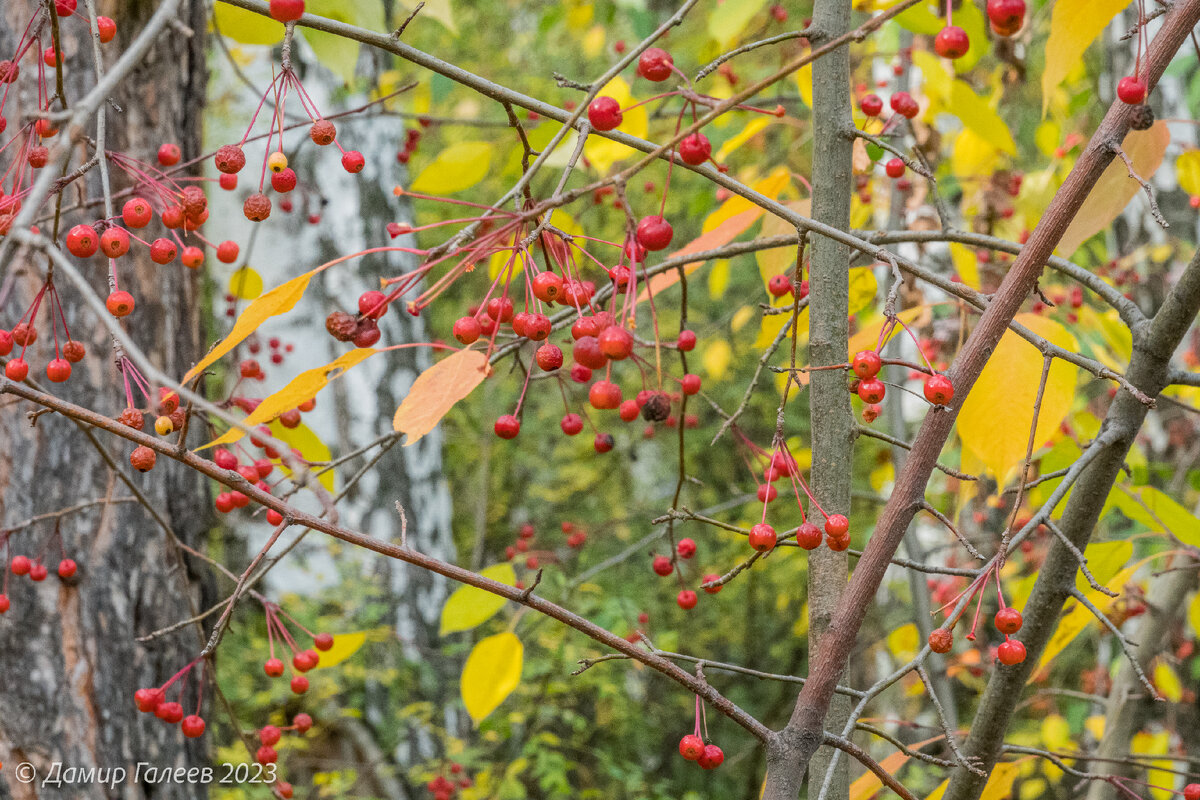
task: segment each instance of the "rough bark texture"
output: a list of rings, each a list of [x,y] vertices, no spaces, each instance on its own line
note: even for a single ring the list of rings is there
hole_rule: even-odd
[[[22,529],[11,537],[10,554],[43,555],[51,576],[44,583],[8,576],[12,608],[0,621],[0,705],[4,710],[0,733],[0,798],[197,798],[207,796],[207,787],[182,784],[44,787],[17,782],[14,767],[30,761],[44,778],[54,761],[70,767],[133,767],[140,760],[159,767],[192,766],[205,758],[205,744],[184,739],[179,730],[137,712],[132,699],[134,688],[162,683],[199,652],[197,632],[189,628],[145,646],[135,638],[189,616],[205,572],[179,562],[163,530],[141,504],[122,503],[96,506],[63,518],[60,531],[65,554],[79,562],[78,576],[69,584],[54,575],[61,554],[50,522]],[[203,539],[210,518],[203,477],[165,458],[145,476],[129,468],[129,446],[101,433],[92,441],[82,427],[54,414],[43,415],[32,428],[25,412],[34,407],[24,403],[7,404],[0,416],[0,519],[9,524],[88,500],[132,495],[106,464],[98,444],[146,496],[180,539],[195,546]],[[151,161],[160,142],[177,141],[186,159],[199,155],[199,115],[203,105],[205,12],[203,0],[188,0],[182,21],[196,33],[190,39],[172,31],[155,44],[147,61],[124,84],[108,108],[108,147]],[[140,247],[121,260],[121,282],[139,301],[128,327],[139,343],[167,372],[180,374],[195,361],[201,349],[200,302],[196,274],[177,265],[157,267]],[[114,415],[124,407],[123,389],[111,358],[111,345],[67,288],[63,300],[72,333],[86,345],[89,354],[56,393]],[[60,22],[68,99],[78,96],[95,82],[84,2],[76,15]],[[40,285],[44,267],[20,253],[4,267],[1,314],[6,327],[16,323]],[[118,37],[105,47],[106,58],[114,58],[154,10],[152,2],[99,2],[98,12],[118,20]],[[10,55],[39,2],[11,0],[0,7],[0,52]],[[36,97],[32,76],[39,47],[22,62],[22,76],[5,109],[10,136]],[[45,363],[54,356],[46,306],[38,315],[39,339],[28,356],[34,380],[43,379]],[[98,292],[105,293],[105,267],[98,257],[90,265]],[[93,208],[88,217],[64,217],[62,228],[103,215]],[[88,196],[100,196],[96,170],[88,177]],[[114,174],[114,189],[126,188],[129,182]],[[41,46],[50,44],[47,26]]]
[[[1025,620],[1020,636],[1028,655],[1020,665],[995,667],[963,748],[968,758],[977,758],[988,773],[995,764],[1017,701],[1058,624],[1060,613],[1075,583],[1079,562],[1059,539],[1054,540],[1023,613]],[[1096,436],[1106,442],[1101,452],[1082,473],[1057,525],[1078,550],[1085,549],[1113,483],[1117,478],[1136,435],[1149,410],[1127,392],[1119,392]],[[1167,385],[1171,356],[1200,310],[1200,253],[1197,254],[1150,324],[1134,331],[1133,357],[1127,375],[1132,384],[1153,398]],[[959,767],[952,773],[945,800],[971,800],[981,795],[987,779]],[[1151,641],[1143,643],[1149,650],[1155,646]]]
[[[840,48],[815,62],[813,69],[813,127],[825,133],[814,138],[812,214],[816,220],[842,230],[850,230],[853,139],[844,133],[853,126],[850,92],[850,49]],[[813,463],[810,477],[814,494],[828,512],[850,515],[851,485],[855,423],[844,372],[837,370],[811,372],[810,405]],[[848,349],[849,246],[817,235],[813,240],[810,271],[809,364],[817,366],[845,363]],[[810,663],[814,662],[821,651],[847,579],[848,559],[846,554],[822,546],[809,554],[808,584]],[[850,28],[851,0],[817,0],[813,13],[813,27],[821,33],[817,44],[845,33]],[[812,759],[809,795],[815,799],[829,770],[835,750],[823,746]],[[840,733],[850,711],[850,697],[834,697],[825,727]],[[848,791],[848,763],[840,758],[830,785],[829,800],[845,797]]]

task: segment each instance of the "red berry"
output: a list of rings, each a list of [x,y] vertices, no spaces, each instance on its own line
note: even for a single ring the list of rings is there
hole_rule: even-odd
[[[860,398],[866,403],[871,404],[876,404],[882,401],[886,393],[886,387],[882,382],[875,378],[869,378],[859,382],[857,393]]]
[[[695,348],[697,341],[697,336],[692,330],[683,330],[678,334],[677,347],[680,351],[689,352]]]
[[[106,306],[110,313],[117,317],[123,317],[128,315],[133,311],[135,304],[134,299],[130,293],[122,290],[118,290],[110,294],[106,300]]]
[[[774,297],[782,297],[792,292],[793,288],[791,280],[785,274],[776,274],[769,279],[767,285],[768,292]]]
[[[598,96],[588,107],[588,116],[591,126],[598,131],[607,131],[615,129],[621,124],[623,117],[619,104],[614,98],[607,96]]]
[[[944,375],[932,375],[926,381],[924,387],[924,395],[929,402],[935,405],[948,405],[954,398],[954,388],[950,379]]]
[[[307,692],[309,688],[309,681],[304,675],[296,675],[291,679],[290,684],[291,691],[295,694],[303,694]]]
[[[935,36],[934,48],[938,55],[950,59],[959,59],[968,52],[970,45],[969,37],[962,28],[955,26],[946,26]]]
[[[103,16],[98,16],[96,20],[99,34],[99,38],[102,43],[106,43],[112,40],[115,36],[117,28],[115,22],[110,18]]]
[[[159,704],[155,710],[155,715],[160,719],[170,724],[177,724],[183,719],[184,713],[181,705],[177,702],[164,702]]]
[[[72,369],[70,362],[62,358],[56,358],[48,362],[46,369],[47,378],[52,382],[60,383],[65,381],[70,377]]]
[[[557,345],[547,343],[539,347],[535,353],[535,358],[536,362],[540,368],[546,371],[551,371],[559,369],[563,365],[564,357],[562,351]]]
[[[29,575],[31,579],[36,582],[41,582],[45,580],[48,574],[48,570],[45,565],[39,562],[36,562],[31,565]]]
[[[74,13],[77,7],[77,0],[55,0],[55,8],[56,12],[59,17],[69,17]]]
[[[358,298],[358,308],[360,313],[367,317],[377,320],[386,314],[388,307],[385,303],[386,297],[383,292],[376,290],[372,290],[364,293]]]
[[[6,613],[11,607],[11,603],[8,597],[4,594],[0,594],[0,614]]]
[[[680,143],[679,148],[680,156],[684,162],[690,165],[698,165],[707,161],[710,156],[712,148],[710,142],[706,136],[698,132],[685,137]]]
[[[168,239],[163,238],[159,238],[152,243],[150,249],[150,256],[153,261],[158,264],[163,265],[167,264],[174,260],[177,254],[177,248],[174,242]]]
[[[88,225],[80,224],[71,228],[66,237],[66,245],[69,252],[79,258],[87,258],[95,254],[99,247],[99,237],[93,228]]]
[[[296,187],[298,180],[295,171],[289,167],[282,170],[271,175],[271,184],[274,191],[281,194],[290,192]]]
[[[270,0],[269,11],[271,17],[281,22],[288,22],[298,20],[303,14],[305,10],[305,4],[304,0]]]
[[[244,152],[240,146],[231,144],[220,147],[214,157],[214,162],[219,172],[223,174],[235,175],[245,166],[246,160]]]
[[[696,543],[691,538],[684,538],[677,543],[676,550],[679,557],[686,560],[691,558],[695,555],[697,548]]]
[[[341,162],[343,167],[348,173],[355,174],[361,172],[365,166],[365,160],[363,154],[357,151],[346,151],[342,156]]]
[[[0,356],[8,355],[12,351],[14,344],[14,340],[10,332],[0,329]]]
[[[886,174],[891,178],[896,179],[902,177],[905,171],[905,164],[903,160],[897,157],[889,160],[885,166]]]
[[[714,769],[722,764],[724,760],[724,754],[720,747],[714,744],[710,744],[705,746],[703,754],[696,761],[703,769],[708,770]]]
[[[652,569],[657,575],[665,577],[673,572],[673,565],[670,558],[663,555],[659,555],[654,558],[652,564]]]
[[[22,358],[14,358],[7,362],[5,366],[5,374],[8,379],[18,382],[24,381],[28,374],[29,368],[28,363]]]
[[[303,713],[298,713],[293,719],[293,724],[299,733],[304,733],[313,727],[313,721],[310,715]]]
[[[824,528],[827,535],[840,538],[847,534],[849,529],[849,521],[846,516],[839,514],[835,514],[827,517]]]
[[[748,537],[750,546],[755,550],[761,552],[768,552],[774,548],[777,542],[777,534],[774,528],[770,525],[766,523],[758,523],[752,527]]]
[[[163,166],[172,166],[178,163],[182,157],[180,149],[177,144],[169,143],[162,144],[157,153],[158,162]]]
[[[993,27],[1015,31],[1023,22],[1026,11],[1026,5],[1025,0],[988,0],[986,8],[987,14]]]
[[[134,697],[137,708],[144,713],[151,713],[155,712],[159,705],[164,702],[164,696],[162,690],[155,688],[143,688],[135,691]]]
[[[1013,639],[1009,639],[999,646],[997,652],[998,657],[1002,664],[1009,665],[1013,665],[1018,664],[1024,661],[1026,656],[1026,648],[1020,641]]]
[[[638,224],[636,230],[637,242],[650,251],[660,251],[669,246],[673,237],[673,228],[662,216],[645,216]]]
[[[568,413],[561,418],[560,425],[562,431],[569,436],[574,436],[578,434],[583,430],[584,424],[583,418],[579,415],[574,413]]]
[[[610,325],[603,329],[597,339],[601,351],[608,357],[615,360],[623,360],[629,357],[633,348],[633,338],[629,331],[618,325]]]
[[[622,398],[621,388],[615,382],[601,380],[593,384],[589,390],[589,401],[594,408],[602,410],[619,408]]]
[[[704,745],[703,741],[699,736],[693,735],[687,735],[681,738],[679,745],[679,752],[686,760],[695,761],[704,753]]]
[[[998,631],[1007,635],[1011,635],[1017,633],[1021,628],[1023,624],[1023,618],[1021,614],[1016,608],[1009,607],[998,610],[994,618],[994,623]]]
[[[638,74],[650,81],[659,82],[665,80],[672,74],[673,58],[669,53],[661,48],[653,47],[644,51],[639,57],[637,69]]]
[[[550,271],[545,271],[538,274],[532,281],[532,292],[540,300],[548,303],[559,299],[563,291],[563,279],[555,273]]]
[[[1190,783],[1184,786],[1183,792],[1185,800],[1200,800],[1200,783]]]
[[[155,451],[145,446],[139,446],[131,453],[130,460],[131,465],[140,472],[146,472],[150,470],[154,467],[156,459],[156,455]]]
[[[319,656],[315,651],[309,650],[304,650],[293,655],[293,667],[300,672],[306,672],[316,667],[319,661]]]
[[[129,228],[138,229],[142,228],[149,224],[153,216],[153,210],[148,201],[138,196],[129,200],[124,204],[122,212],[122,219]]]
[[[872,350],[864,350],[856,353],[851,363],[851,367],[854,373],[861,379],[867,379],[874,378],[880,370],[882,365],[881,359],[878,353]]]
[[[264,765],[268,764],[272,764],[276,762],[278,758],[278,754],[272,747],[264,745],[257,750],[255,757],[257,762]],[[275,3],[279,0],[273,0]]]
[[[239,247],[237,243],[232,241],[227,240],[222,242],[217,249],[217,259],[223,263],[232,263],[237,260],[239,253]]]
[[[118,227],[111,227],[100,236],[100,248],[109,258],[117,258],[128,252],[130,245],[130,238],[128,233],[125,229]]]
[[[181,262],[187,267],[192,269],[196,269],[202,266],[204,262],[204,253],[201,248],[194,246],[189,246],[184,248],[181,258]]]
[[[796,535],[796,541],[799,546],[806,550],[813,550],[820,546],[823,537],[821,532],[815,525],[810,522],[804,522],[798,529]]]
[[[10,569],[13,575],[21,576],[29,574],[32,564],[29,558],[23,555],[13,556],[10,562]]]
[[[883,100],[877,95],[873,93],[864,96],[860,101],[860,109],[866,115],[872,117],[878,116],[881,112],[883,107]]]
[[[695,395],[700,391],[702,382],[699,375],[689,373],[684,376],[681,381],[681,390],[686,395]]]
[[[707,584],[720,580],[721,576],[714,573],[705,574],[702,580],[702,583]],[[705,587],[704,592],[711,594],[716,594],[720,592],[723,587],[722,585],[715,585],[717,586]]]
[[[181,729],[186,738],[197,738],[204,734],[206,725],[204,720],[200,717],[196,715],[188,715],[182,722]]]
[[[482,332],[482,327],[477,319],[473,317],[460,317],[453,325],[453,336],[464,345],[468,345],[478,340]]]
[[[907,118],[911,119],[919,113],[919,106],[917,102],[908,92],[902,91],[893,94],[890,99],[890,107],[896,112]]]
[[[775,486],[771,485],[770,482],[759,486],[757,490],[757,497],[760,502],[768,503],[774,500],[778,495],[778,491]]]
[[[677,603],[682,609],[687,610],[694,608],[698,601],[698,597],[695,591],[689,589],[685,589],[680,591],[677,597]]]
[[[1140,104],[1144,101],[1147,94],[1147,89],[1145,83],[1133,76],[1128,76],[1123,78],[1118,82],[1117,89],[1117,94],[1120,100],[1125,103],[1131,105],[1136,105]]]
[[[494,428],[496,435],[503,439],[509,440],[514,438],[519,434],[520,428],[520,421],[513,415],[503,415],[497,419]]]
[[[953,636],[951,631],[945,628],[939,628],[932,631],[928,638],[928,643],[932,651],[938,653],[947,653],[952,649],[953,643]]]
[[[573,348],[573,359],[580,364],[591,369],[601,369],[607,364],[607,358],[600,349],[598,339],[593,336],[585,336],[577,340]]]
[[[283,674],[285,667],[284,663],[279,658],[269,658],[264,664],[263,668],[266,675],[270,677],[279,677]]]

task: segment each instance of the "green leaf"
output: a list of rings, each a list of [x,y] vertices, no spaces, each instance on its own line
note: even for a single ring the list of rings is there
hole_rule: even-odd
[[[443,636],[449,634],[473,629],[489,619],[501,610],[507,602],[506,598],[476,587],[464,585],[460,587],[450,595],[442,609],[439,634]],[[480,575],[511,586],[516,584],[516,574],[510,563],[504,562],[481,570]]]
[[[728,45],[738,38],[754,16],[759,13],[766,4],[766,0],[726,0],[719,2],[709,16],[707,33],[723,47]]]
[[[298,29],[312,48],[319,62],[348,84],[354,79],[360,51],[360,43],[343,37],[307,28]],[[381,33],[386,26],[383,10],[382,0],[358,0],[350,4],[342,0],[307,0],[306,12]]]

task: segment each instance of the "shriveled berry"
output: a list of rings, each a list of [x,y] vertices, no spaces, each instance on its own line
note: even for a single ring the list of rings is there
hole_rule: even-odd
[[[330,144],[336,139],[336,128],[333,122],[326,119],[319,119],[313,123],[310,129],[310,139],[316,144],[320,146],[325,146]]]
[[[540,368],[546,371],[551,371],[559,369],[563,365],[564,357],[562,351],[557,345],[548,343],[538,348],[535,354],[535,358],[536,362]]]
[[[928,643],[933,652],[945,654],[953,648],[953,636],[951,631],[945,628],[937,628],[931,632],[928,638]]]
[[[271,215],[272,205],[270,199],[261,193],[256,193],[251,195],[245,200],[243,210],[247,219],[254,222],[260,222],[267,219]]]
[[[230,144],[219,148],[214,157],[214,163],[220,173],[227,174],[237,174],[246,165],[246,157],[241,147]]]
[[[138,446],[132,453],[130,457],[130,462],[132,466],[140,472],[146,472],[150,470],[154,467],[156,459],[156,455],[155,451],[145,446]]]
[[[327,331],[335,340],[344,342],[349,341],[353,338],[357,330],[358,322],[354,316],[342,311],[334,311],[327,316],[325,325]]]

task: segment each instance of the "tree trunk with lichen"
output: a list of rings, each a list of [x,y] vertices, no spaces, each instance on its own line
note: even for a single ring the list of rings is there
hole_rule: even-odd
[[[158,767],[190,767],[206,762],[205,740],[186,740],[179,729],[138,712],[132,699],[135,688],[159,685],[194,658],[203,643],[193,627],[141,644],[136,639],[190,616],[204,599],[208,570],[180,558],[165,528],[193,547],[203,542],[210,519],[206,485],[200,476],[165,458],[144,475],[129,465],[130,448],[53,413],[30,419],[27,403],[6,403],[0,430],[0,526],[93,500],[102,501],[70,514],[13,531],[0,557],[22,554],[43,560],[51,576],[41,584],[6,574],[11,609],[0,618],[0,798],[201,798],[208,787],[188,784],[134,785],[131,775],[139,761]],[[200,155],[200,113],[204,103],[206,9],[202,0],[184,0],[179,28],[166,31],[106,106],[109,149],[151,162],[160,143],[177,142],[186,160]],[[168,373],[181,374],[200,356],[202,305],[196,273],[178,266],[156,267],[140,247],[119,261],[120,282],[138,301],[126,327],[142,348]],[[66,399],[117,415],[125,406],[124,388],[112,357],[112,345],[65,285],[62,302],[71,331],[82,338],[88,354],[57,392]],[[67,101],[80,97],[96,83],[85,2],[73,16],[60,21]],[[18,322],[42,284],[47,265],[20,251],[0,268],[0,319],[7,328]],[[12,137],[36,105],[35,62],[52,40],[48,21],[26,58],[3,111]],[[138,33],[155,8],[151,2],[99,0],[97,12],[117,20],[118,36],[102,50],[109,64]],[[46,6],[34,0],[9,0],[0,9],[0,57],[11,57],[29,20]],[[64,768],[125,768],[131,777],[111,788],[96,784],[42,786],[57,761]],[[44,303],[37,317],[38,339],[26,355],[32,381],[44,381],[44,366],[54,355],[48,308]],[[66,211],[56,225],[52,203],[37,221],[43,232],[61,235],[72,225],[103,217],[102,203],[81,211]],[[97,169],[63,193],[65,207],[102,196]],[[106,265],[97,257],[86,266],[98,292],[105,293]],[[64,555],[79,563],[77,575],[64,582],[54,572]],[[38,771],[37,783],[21,783],[15,767],[27,761]],[[79,142],[71,169],[92,156],[92,143]],[[194,712],[196,680],[190,680],[184,706]],[[114,171],[114,191],[130,187],[127,179]],[[55,71],[46,70],[50,93],[54,93]],[[194,445],[205,432],[195,429]]]

